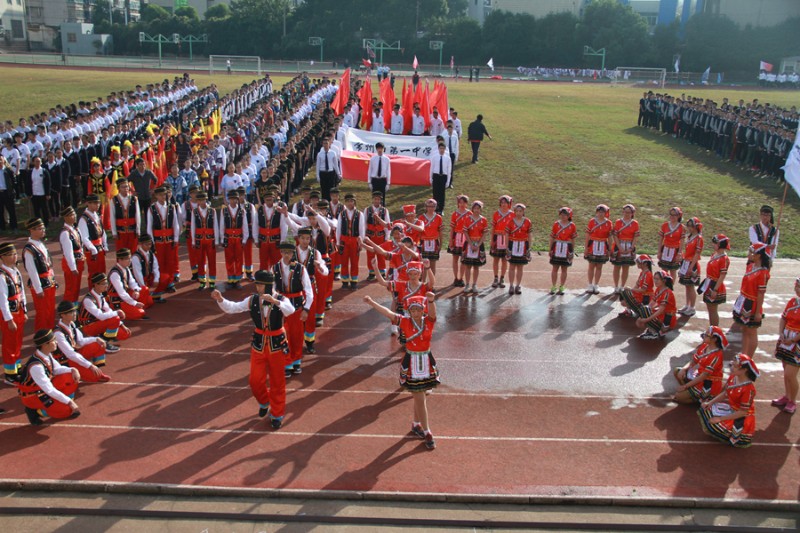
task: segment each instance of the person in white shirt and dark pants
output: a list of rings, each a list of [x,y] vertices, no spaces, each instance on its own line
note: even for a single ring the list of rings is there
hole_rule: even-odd
[[[459,152],[459,135],[455,129],[454,123],[452,121],[448,121],[446,130],[443,135],[444,142],[451,159],[451,171],[449,188],[453,188],[454,170],[455,164],[458,158]]]
[[[50,219],[48,204],[50,197],[51,182],[49,172],[41,164],[41,159],[37,157],[33,159],[33,166],[28,173],[28,178],[26,181],[26,194],[30,197],[34,212],[34,218],[40,218],[47,224]]]
[[[391,182],[391,162],[388,156],[384,155],[384,144],[379,142],[375,146],[377,152],[370,160],[368,170],[368,181],[369,187],[372,192],[381,192],[381,204],[385,206],[385,194],[389,190]]]
[[[443,143],[438,143],[439,153],[431,158],[431,170],[430,181],[432,188],[432,195],[437,203],[436,211],[441,215],[443,211],[445,203],[445,194],[446,190],[450,185],[452,170],[452,162],[451,158],[446,152],[446,145]]]
[[[327,135],[323,140],[323,147],[318,154],[316,164],[316,168],[317,180],[320,185],[321,195],[323,199],[330,201],[330,190],[337,185],[341,178],[341,169],[338,156],[331,148],[331,138]]]

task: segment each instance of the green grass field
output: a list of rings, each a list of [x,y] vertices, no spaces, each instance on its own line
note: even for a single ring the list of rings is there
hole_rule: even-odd
[[[766,202],[778,210],[784,187],[768,179],[758,179],[686,143],[635,127],[640,89],[587,84],[569,84],[483,81],[479,84],[449,81],[450,104],[458,110],[465,128],[478,112],[495,140],[482,143],[480,164],[470,165],[469,145],[463,141],[455,175],[456,190],[449,191],[447,213],[454,208],[455,192],[485,201],[489,217],[500,195],[507,193],[529,206],[528,215],[534,223],[536,247],[544,250],[558,207],[569,204],[574,210],[576,222],[581,230],[599,202],[611,205],[613,218],[617,218],[624,203],[634,202],[642,231],[641,250],[654,251],[657,244],[657,231],[671,205],[681,205],[686,217],[698,216],[704,223],[707,238],[722,231],[732,238],[733,252],[739,256],[747,250],[747,227],[758,220],[758,208]],[[59,103],[68,103],[171,77],[175,73],[84,71],[0,67],[0,90],[4,96],[0,118],[13,120]],[[800,94],[791,92],[681,88],[669,92],[736,101],[741,98],[787,106],[800,102]],[[782,236],[779,251],[781,257],[800,257],[800,200],[790,189],[781,222]],[[428,188],[393,187],[387,198],[393,216],[399,216],[401,204],[422,201],[431,195]],[[214,81],[223,93],[250,81],[253,76],[195,75],[199,87]],[[370,198],[364,183],[344,182],[343,192],[356,192],[362,207]],[[288,77],[274,77],[277,87]]]

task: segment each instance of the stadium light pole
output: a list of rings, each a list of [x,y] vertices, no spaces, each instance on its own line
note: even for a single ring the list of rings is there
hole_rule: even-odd
[[[315,36],[313,37],[309,37],[308,41],[309,45],[314,46],[320,46],[320,63],[324,62],[324,38]]]

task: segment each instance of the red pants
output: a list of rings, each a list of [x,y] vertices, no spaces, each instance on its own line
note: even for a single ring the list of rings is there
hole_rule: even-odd
[[[140,287],[140,293],[138,301],[144,304],[144,309],[148,309],[154,305],[154,301],[152,296],[148,287]]]
[[[20,390],[22,404],[32,409],[41,410],[43,415],[58,419],[66,418],[72,415],[72,410],[69,405],[53,400],[51,405],[47,406],[43,403],[39,396],[34,395],[26,396],[21,396],[29,391]],[[72,373],[65,373],[52,378],[51,382],[55,388],[67,396],[72,397],[77,390],[78,384],[73,378]]]
[[[344,246],[342,257],[341,281],[345,282],[357,282],[359,270],[359,246],[357,237],[349,237],[343,236],[340,241]]]
[[[200,247],[195,249],[197,253],[198,265],[198,276],[201,281],[208,277],[208,282],[214,282],[216,279],[217,270],[216,265],[216,247],[213,240],[209,239],[204,239],[199,241]]]
[[[43,290],[41,297],[32,292],[32,297],[34,306],[36,313],[34,324],[34,330],[47,329],[51,329],[55,326],[56,320],[56,288],[53,286]]]
[[[281,258],[280,252],[276,243],[267,241],[261,241],[259,248],[259,252],[260,268],[263,270],[271,270],[272,268]]]
[[[367,252],[367,261],[368,271],[373,274],[374,268],[372,262],[377,255],[378,264],[378,268],[385,276],[386,266],[386,260],[384,256],[378,255],[372,252],[370,247]],[[380,245],[386,242],[385,233],[382,232],[377,235],[371,239],[375,244]]]
[[[118,304],[120,309],[125,313],[125,320],[141,320],[145,313],[144,308],[138,308],[123,301]]]
[[[243,243],[244,268],[245,274],[252,274],[253,270],[253,241],[250,237],[246,242]]]
[[[267,346],[260,352],[251,348],[249,384],[253,395],[262,409],[269,405],[272,416],[277,417],[284,417],[286,400],[285,387],[286,383],[284,374],[285,356],[284,352],[270,352],[267,339]],[[266,384],[269,379],[269,386]]]
[[[327,298],[332,293],[333,281],[333,273],[330,268],[328,275],[324,276],[317,272],[315,275],[317,286],[317,291],[315,294],[315,299],[313,303],[313,307],[315,318],[320,318],[324,317]]]
[[[19,373],[22,342],[24,335],[24,326],[26,319],[24,311],[21,309],[12,314],[13,321],[17,327],[15,331],[11,331],[8,324],[5,320],[0,319],[0,332],[2,332],[2,357],[5,376],[15,376]]]
[[[81,326],[82,331],[85,336],[93,336],[102,337],[106,339],[115,339],[120,341],[124,341],[130,337],[131,333],[129,329],[123,325],[120,317],[116,317],[94,322]]]
[[[231,283],[241,281],[243,269],[243,245],[240,237],[228,237],[228,244],[224,249],[224,253],[228,282]]]
[[[93,342],[76,351],[82,355],[90,362],[96,366],[105,366],[105,350],[99,343]],[[86,382],[98,382],[99,378],[89,369],[81,366],[69,360],[69,366],[78,370],[80,374],[81,381]]]
[[[177,267],[175,263],[174,244],[171,242],[155,243],[155,253],[159,264],[161,276],[169,276],[169,284],[171,282]]]
[[[171,249],[171,269],[168,273],[174,277],[179,276],[180,272],[179,253],[178,244],[176,243]]]
[[[70,270],[64,258],[62,258],[62,268],[64,275],[65,287],[63,300],[71,302],[78,302],[82,275],[85,267],[85,260],[76,261],[77,274],[75,274]]]
[[[88,253],[86,254],[87,276],[89,289],[92,287],[91,278],[95,273],[106,273],[106,262],[105,251],[98,249],[98,253],[93,256]]]
[[[295,311],[292,315],[285,317],[284,326],[286,333],[287,341],[289,345],[289,353],[285,358],[285,364],[290,365],[294,363],[298,363],[302,360],[304,337],[304,324],[301,320],[301,316],[303,309],[302,307]]]
[[[135,252],[138,246],[138,237],[135,232],[118,232],[115,245],[115,250],[117,251],[123,248],[130,249],[131,253]]]
[[[198,269],[200,258],[200,251],[197,249],[195,249],[191,242],[191,238],[187,238],[186,244],[192,275],[198,274]]]

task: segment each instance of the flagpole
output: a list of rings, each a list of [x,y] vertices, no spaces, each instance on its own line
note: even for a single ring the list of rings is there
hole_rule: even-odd
[[[782,215],[782,213],[788,192],[789,184],[787,181],[785,184],[783,196],[782,200],[780,205],[779,212],[776,223],[776,229],[779,229],[781,221]]]

